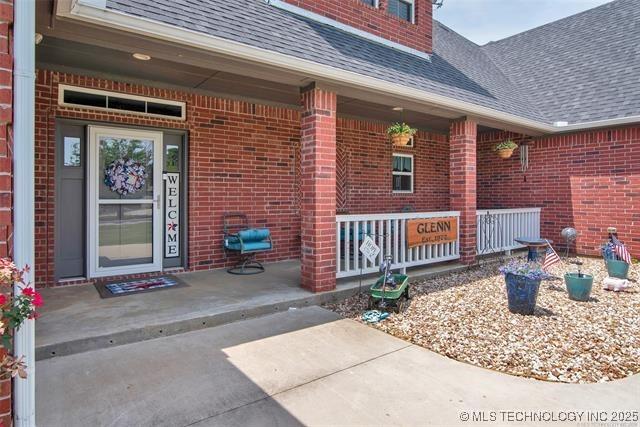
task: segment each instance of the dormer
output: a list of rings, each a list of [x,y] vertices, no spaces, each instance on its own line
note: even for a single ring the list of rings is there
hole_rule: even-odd
[[[432,53],[432,0],[283,0],[266,0],[272,4],[311,17],[318,16],[340,24],[361,33],[369,34],[381,40],[385,40],[408,51],[414,51],[424,55]]]

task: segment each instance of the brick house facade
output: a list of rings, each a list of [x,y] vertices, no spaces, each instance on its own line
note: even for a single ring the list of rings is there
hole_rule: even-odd
[[[541,208],[541,231],[542,235],[562,245],[559,233],[565,227],[575,227],[579,232],[576,249],[579,253],[598,256],[600,246],[607,237],[606,229],[610,226],[616,226],[631,253],[637,258],[640,254],[640,127],[631,126],[532,139],[521,135],[506,135],[501,132],[492,132],[478,135],[478,209],[536,206]],[[498,161],[493,150],[495,143],[504,140],[505,136],[512,136],[516,142],[529,144],[529,169],[523,173],[517,157]]]
[[[125,126],[186,129],[189,133],[189,191],[193,196],[189,198],[189,227],[188,270],[200,270],[228,266],[236,260],[225,258],[220,243],[222,232],[222,214],[232,204],[240,211],[246,212],[253,223],[270,228],[275,243],[274,250],[261,257],[265,262],[300,258],[301,239],[300,136],[300,113],[297,109],[275,107],[193,94],[39,69],[36,84],[36,145],[38,152],[36,186],[36,275],[39,287],[55,284],[54,274],[55,148],[57,119],[70,119],[112,123]],[[345,200],[342,213],[366,213],[397,212],[407,205],[417,211],[449,210],[449,161],[447,135],[421,131],[416,135],[414,147],[390,147],[385,124],[338,117],[336,121],[336,138],[338,150],[345,153],[346,162],[338,167],[337,187],[343,188]],[[187,102],[187,121],[155,119],[132,114],[94,111],[57,105],[59,84],[98,89]],[[428,186],[418,185],[413,194],[395,194],[390,191],[392,153],[406,153],[414,156],[416,182],[429,182]],[[84,282],[80,280],[65,284]]]
[[[500,208],[541,208],[541,236],[558,241],[561,228],[573,225],[580,234],[576,247],[580,254],[596,255],[608,226],[617,226],[633,257],[640,258],[640,90],[634,77],[623,72],[640,68],[637,55],[618,55],[607,44],[637,46],[640,39],[633,17],[640,13],[631,0],[620,0],[506,40],[480,47],[433,20],[431,0],[408,0],[410,19],[403,19],[389,9],[400,6],[399,0],[231,0],[224,2],[203,2],[78,0],[71,2],[38,2],[38,40],[35,98],[35,204],[33,213],[35,282],[39,286],[60,285],[56,273],[59,214],[60,132],[63,124],[126,130],[140,134],[178,132],[184,140],[186,241],[183,263],[172,271],[217,269],[235,263],[222,250],[222,213],[232,210],[246,213],[252,224],[270,229],[275,244],[272,251],[260,254],[260,261],[300,260],[300,286],[314,292],[334,290],[341,262],[348,263],[350,254],[340,253],[341,242],[368,232],[357,224],[342,235],[337,215],[411,214],[458,215],[458,232],[450,259],[469,265],[476,262],[478,210]],[[14,100],[12,59],[13,1],[0,0],[0,257],[11,257],[15,242],[26,241],[28,236],[14,236],[13,209],[12,104]],[[104,165],[92,166],[94,181],[78,192],[78,198],[90,193],[98,203],[84,202],[82,214],[70,220],[88,244],[99,245],[83,221],[98,223],[99,195]],[[77,108],[66,103],[60,85],[111,93],[104,98],[129,95],[129,108],[89,105]],[[153,200],[147,200],[154,228],[153,270],[108,276],[129,278],[161,273],[166,269],[155,254],[159,253],[160,201],[165,188],[155,184]],[[500,161],[493,152],[494,145],[508,137],[529,145],[529,169],[523,173],[518,157]],[[385,129],[400,117],[419,129],[410,147],[391,146]],[[184,104],[184,119],[149,113],[149,103],[164,101]],[[11,380],[0,381],[0,423],[11,425]],[[397,172],[411,175],[411,190],[392,191]],[[63,283],[83,283],[102,277],[89,269]],[[609,72],[619,71],[614,81],[626,90],[589,91],[610,85]],[[559,36],[579,38],[551,47],[538,41]],[[411,159],[410,166],[394,172],[394,155]],[[596,26],[602,30],[596,43],[583,38]],[[390,220],[386,228],[397,236],[406,230]],[[574,57],[585,58],[579,69],[563,61]],[[554,78],[547,78],[546,67],[553,63]],[[593,53],[614,58],[590,60]],[[83,261],[98,262],[85,251]],[[606,70],[588,68],[606,63]],[[97,153],[97,139],[88,142]],[[607,18],[625,16],[609,24]]]

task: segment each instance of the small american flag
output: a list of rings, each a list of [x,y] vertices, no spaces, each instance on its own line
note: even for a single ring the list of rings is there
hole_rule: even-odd
[[[631,256],[630,254],[623,243],[618,240],[616,236],[612,236],[613,249],[616,255],[622,260],[628,264],[631,264]]]
[[[558,255],[555,251],[550,244],[549,244],[546,251],[545,256],[542,267],[545,271],[553,265],[561,261],[560,257]]]

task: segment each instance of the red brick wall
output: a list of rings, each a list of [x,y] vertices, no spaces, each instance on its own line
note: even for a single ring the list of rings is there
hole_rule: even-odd
[[[379,8],[372,7],[359,0],[284,0],[286,2],[332,19],[397,43],[428,53],[432,53],[432,0],[415,0],[415,24],[403,20],[394,15],[387,13],[387,0],[379,0]]]
[[[0,257],[11,257],[13,253],[12,249],[13,245],[12,237],[13,233],[12,208],[13,204],[12,191],[12,136],[13,100],[13,63],[12,40],[13,6],[13,0],[2,0],[0,4]],[[12,379],[1,379],[0,384],[0,426],[7,427],[12,426]]]
[[[460,211],[460,221],[459,226],[461,263],[470,264],[475,260],[477,243],[476,239],[477,173],[476,161],[477,155],[477,124],[470,120],[461,120],[451,124],[450,133],[449,159],[450,163],[450,200],[451,210]]]
[[[478,207],[483,208],[541,207],[542,236],[561,243],[560,231],[567,226],[575,227],[579,233],[577,248],[583,254],[599,255],[599,246],[606,237],[607,226],[615,226],[634,257],[640,259],[640,127],[625,127],[535,139],[530,142],[529,155],[530,169],[525,173],[521,173],[518,150],[509,160],[498,159],[492,149],[496,142],[504,140],[505,135],[501,133],[485,133],[479,136],[478,163]]]
[[[399,212],[404,206],[410,206],[416,211],[449,211],[449,148],[447,135],[420,132],[415,136],[414,147],[393,147],[386,133],[387,124],[349,119],[339,119],[337,133],[338,151],[347,158],[343,161],[346,167],[338,169],[339,183],[346,182],[345,189],[346,209],[341,209],[340,213],[358,214],[365,213],[382,213]],[[412,154],[414,158],[414,193],[392,193],[392,153]]]
[[[39,70],[36,85],[36,259],[35,274],[39,286],[54,284],[55,151],[55,118],[66,118],[108,122],[130,126],[149,126],[163,128],[186,129],[189,133],[189,269],[221,268],[225,263],[221,248],[222,214],[225,210],[238,210],[247,212],[254,223],[272,228],[275,251],[260,257],[266,261],[300,258],[300,112],[295,109],[279,108],[87,77],[43,70]],[[342,162],[338,161],[338,173],[344,185],[346,211],[350,213],[374,213],[398,211],[409,204],[417,211],[449,210],[448,157],[447,135],[418,132],[414,148],[391,147],[385,132],[386,124],[349,119],[337,119],[337,146],[343,157]],[[154,118],[144,118],[138,115],[57,106],[58,88],[59,83],[187,102],[187,122]],[[391,194],[391,156],[394,151],[414,154],[415,170],[413,194]]]
[[[300,245],[300,226],[296,190],[296,167],[300,130],[300,115],[296,110],[259,105],[199,95],[40,70],[37,77],[36,91],[36,279],[39,285],[52,284],[54,275],[55,129],[55,117],[102,121],[130,126],[138,125],[189,130],[189,136],[189,269],[204,269],[225,266],[222,249],[222,212],[227,211],[245,211],[253,223],[271,228],[274,241],[274,251],[261,255],[262,260],[278,260],[298,258]],[[95,111],[57,106],[58,83],[95,88],[186,102],[188,121],[184,122],[166,119],[146,118],[133,114]]]
[[[336,225],[335,221],[336,209],[336,118],[337,94],[313,86],[305,89],[301,95],[302,112],[301,123],[300,186],[301,194],[301,269],[302,286],[315,292],[332,290],[336,286]]]

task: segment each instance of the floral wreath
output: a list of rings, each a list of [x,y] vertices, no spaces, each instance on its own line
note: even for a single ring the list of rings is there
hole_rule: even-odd
[[[144,186],[147,175],[145,168],[141,163],[128,159],[121,158],[114,161],[105,168],[105,175],[104,182],[110,190],[121,195],[133,194],[138,191]]]

